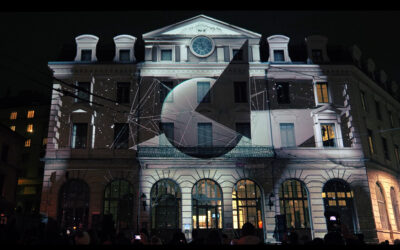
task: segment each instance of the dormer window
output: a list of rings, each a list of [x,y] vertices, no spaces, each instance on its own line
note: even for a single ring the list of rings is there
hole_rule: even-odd
[[[134,52],[134,46],[136,39],[135,37],[128,35],[120,35],[115,37],[114,36],[115,50],[115,54],[114,61],[119,62],[133,62],[135,59]]]
[[[99,38],[95,36],[91,35],[82,35],[75,38],[77,46],[77,53],[74,61],[78,61],[87,62],[97,61],[96,52],[96,48]]]
[[[274,50],[274,61],[277,62],[283,62],[285,61],[284,54],[284,50]]]
[[[92,50],[82,50],[81,53],[82,53],[81,56],[81,61],[91,61],[92,57],[91,58],[92,54]]]
[[[269,53],[270,57],[269,57],[268,61],[277,62],[291,62],[289,55],[288,49],[288,45],[290,38],[282,35],[275,35],[267,38],[267,39],[269,46]]]
[[[321,62],[323,62],[322,50],[318,49],[313,49],[312,52],[312,59],[314,63]]]
[[[326,37],[318,35],[313,35],[305,38],[305,40],[307,47],[307,51],[308,57],[307,61],[310,63],[316,63],[329,62],[329,59],[327,53],[327,43],[328,39]]]
[[[172,49],[162,49],[161,52],[161,61],[172,61]]]

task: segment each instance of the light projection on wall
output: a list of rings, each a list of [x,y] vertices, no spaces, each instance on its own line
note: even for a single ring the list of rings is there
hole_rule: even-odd
[[[202,158],[211,158],[225,155],[238,145],[251,145],[250,111],[252,106],[259,105],[251,100],[251,92],[256,92],[251,90],[250,85],[248,54],[248,40],[235,53],[232,59],[217,79],[206,77],[201,77],[184,80],[174,87],[166,82],[157,79],[147,80],[146,84],[141,83],[140,88],[136,94],[129,117],[131,135],[135,145],[134,149],[149,147],[157,147],[158,153],[163,154],[159,150],[165,149],[167,154],[172,146],[187,156]],[[263,94],[263,91],[258,91]]]

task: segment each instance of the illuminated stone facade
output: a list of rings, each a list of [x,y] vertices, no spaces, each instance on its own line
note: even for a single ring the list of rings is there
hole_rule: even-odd
[[[387,139],[391,162],[382,162],[381,167],[372,164],[369,154],[369,142],[365,132],[365,123],[370,130],[386,129],[386,122],[377,127],[368,127],[372,120],[363,118],[360,89],[382,102],[381,106],[392,110],[394,127],[399,126],[399,103],[392,97],[398,95],[396,84],[391,85],[390,94],[355,66],[348,63],[328,64],[338,58],[327,53],[325,37],[312,36],[307,38],[306,57],[300,62],[290,52],[289,37],[278,35],[268,37],[269,56],[260,54],[261,35],[200,14],[196,17],[144,34],[144,61],[136,63],[132,54],[136,38],[128,36],[124,48],[114,48],[119,57],[113,56],[109,63],[97,63],[100,57],[95,50],[98,38],[90,35],[79,36],[77,54],[73,62],[49,62],[55,77],[63,81],[54,83],[53,87],[62,91],[53,91],[41,210],[66,225],[66,217],[62,217],[62,211],[79,211],[66,201],[72,198],[60,191],[69,180],[79,179],[87,184],[78,184],[87,195],[78,195],[81,222],[93,227],[107,212],[124,211],[113,217],[119,230],[145,228],[153,232],[181,229],[190,240],[194,231],[204,236],[208,229],[218,228],[232,237],[246,220],[252,222],[265,242],[276,242],[282,240],[282,228],[293,226],[301,236],[324,238],[330,224],[326,222],[333,216],[341,219],[351,232],[364,234],[367,242],[375,242],[396,238],[397,230],[390,201],[386,200],[391,228],[383,232],[380,228],[374,185],[378,177],[388,198],[391,184],[398,193],[398,182],[395,178],[398,166],[392,145],[400,144],[394,136]],[[166,132],[151,136],[152,127],[145,127],[150,131],[138,133],[146,120],[146,110],[153,109],[149,114],[156,116],[163,103],[158,94],[150,95],[154,82],[167,84],[175,95],[179,93],[175,87],[186,80],[210,78],[218,81],[235,60],[234,53],[242,53],[244,44],[248,59],[247,106],[233,104],[232,108],[239,116],[232,115],[233,122],[248,124],[247,132],[242,132],[242,139],[230,152],[214,157],[195,157],[186,155],[166,141]],[[121,195],[114,204],[109,194],[108,183],[122,180],[131,184],[113,186]],[[194,39],[200,35],[212,41],[203,51],[192,48]],[[240,188],[250,188],[257,184],[250,200],[243,206]],[[123,87],[120,83],[130,83],[128,103],[116,105],[112,100],[124,99]],[[121,123],[129,123],[130,136],[123,132],[114,134]],[[355,48],[349,60],[357,64],[361,53]],[[211,102],[229,99],[211,92]],[[137,109],[142,97],[155,100]],[[125,145],[118,138],[118,134],[126,136]],[[248,115],[248,120],[233,120],[241,116]],[[232,70],[229,74],[233,78],[239,71]],[[380,155],[380,146],[375,145],[375,152]],[[224,93],[232,96],[235,91],[231,89]],[[200,134],[189,134],[200,141]],[[84,92],[79,88],[85,88],[91,95]],[[79,102],[82,97],[90,102]],[[339,214],[325,213],[336,210]],[[117,150],[116,144],[125,146]],[[267,62],[260,61],[263,55]],[[203,188],[211,193],[202,193]]]

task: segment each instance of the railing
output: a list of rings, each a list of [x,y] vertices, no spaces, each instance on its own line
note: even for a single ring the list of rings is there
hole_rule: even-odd
[[[215,157],[226,158],[257,158],[274,157],[274,152],[273,147],[269,146],[239,146],[231,148],[223,147],[187,147],[179,149],[175,147],[171,146],[139,146],[138,149],[138,157],[141,158],[189,158],[193,156],[201,158],[211,158]]]

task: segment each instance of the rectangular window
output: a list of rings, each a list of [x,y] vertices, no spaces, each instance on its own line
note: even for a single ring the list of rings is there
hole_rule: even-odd
[[[15,125],[11,125],[10,128],[11,130],[15,132],[16,128],[16,126]]]
[[[33,124],[28,124],[27,126],[27,130],[26,131],[30,133],[33,133]]]
[[[173,85],[174,85],[172,81],[168,81],[170,82],[164,82],[160,83],[159,87],[160,89],[160,102],[163,103],[164,101],[167,102],[173,102],[173,92],[170,91],[173,89]]]
[[[382,137],[382,143],[384,155],[385,159],[390,160],[389,154],[387,141],[386,139]]]
[[[289,83],[285,83],[281,82],[283,83],[277,83],[276,92],[277,90],[277,98],[278,104],[288,104],[290,103],[289,92]]]
[[[316,83],[316,87],[318,100],[318,103],[329,103],[328,86],[328,84],[326,83]]]
[[[365,93],[362,91],[360,91],[361,102],[363,109],[367,112],[368,110],[366,98]]]
[[[174,144],[174,123],[160,123],[160,131],[164,133],[165,137],[160,136],[160,142],[159,140],[160,145],[169,145],[168,141]]]
[[[129,145],[129,125],[126,123],[117,123],[115,124],[114,125],[114,135],[113,148],[116,149],[127,149]]]
[[[117,102],[120,103],[129,103],[130,101],[130,83],[128,82],[119,82],[121,83],[117,83]]]
[[[81,51],[81,61],[91,61],[92,57],[92,50],[85,50],[87,49]]]
[[[44,139],[43,137],[42,144],[43,145],[47,145],[48,139],[46,136]]]
[[[321,130],[323,145],[325,147],[336,147],[335,128],[335,124],[321,124]]]
[[[210,103],[210,82],[197,82],[197,99],[198,103]]]
[[[312,52],[312,59],[313,63],[315,63],[322,62],[323,60],[322,54],[322,50],[313,49]]]
[[[243,59],[243,51],[239,49],[233,49],[232,52],[233,56],[233,60],[242,61]]]
[[[274,61],[278,62],[282,62],[285,61],[284,58],[284,50],[274,50]]]
[[[376,113],[377,118],[378,120],[382,120],[381,112],[380,107],[380,103],[377,101],[375,101]]]
[[[10,120],[15,120],[17,117],[17,112],[11,112],[10,116]]]
[[[76,102],[85,102],[90,100],[89,94],[90,92],[90,83],[88,82],[78,82],[77,85],[77,96],[80,98],[75,98]]]
[[[251,130],[250,123],[236,123],[236,132],[243,136],[242,137],[241,140],[245,142],[246,143],[250,143],[251,141]]]
[[[294,130],[294,124],[292,123],[280,123],[281,142],[281,147],[296,147],[296,144]]]
[[[396,159],[396,163],[399,164],[400,164],[400,159],[399,150],[399,146],[398,145],[394,145],[394,151]]]
[[[86,148],[87,140],[87,136],[88,124],[86,123],[75,123],[73,124],[72,133],[72,137],[71,144],[72,148],[78,149],[82,149]]]
[[[161,50],[161,61],[172,61],[172,49],[167,49],[165,50]]]
[[[201,147],[210,147],[213,145],[212,128],[212,123],[198,123],[198,146]]]
[[[248,102],[247,93],[247,86],[246,82],[234,82],[234,95],[235,103],[246,103]]]
[[[27,113],[27,118],[34,118],[34,115],[35,111],[33,110],[29,110]]]
[[[130,50],[119,50],[119,60],[122,62],[129,62],[130,60]]]
[[[369,148],[371,155],[374,154],[375,150],[374,149],[373,137],[373,133],[372,130],[367,129],[368,137],[368,142]]]
[[[26,141],[25,139],[25,143],[24,146],[26,147],[30,147],[31,145],[31,139],[27,139]]]

